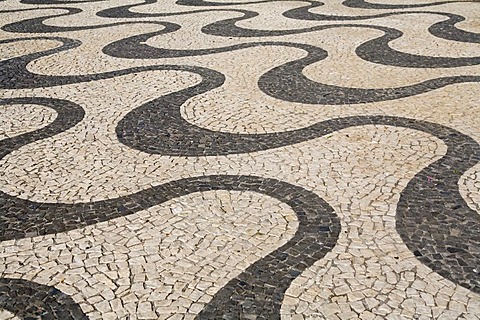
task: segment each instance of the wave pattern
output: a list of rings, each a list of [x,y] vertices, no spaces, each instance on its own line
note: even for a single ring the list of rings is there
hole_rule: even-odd
[[[479,1],[371,2],[361,0],[333,1],[275,1],[139,0],[120,5],[106,0],[65,1],[7,0],[2,1],[0,41],[0,110],[11,110],[5,118],[20,117],[26,106],[38,106],[37,123],[15,132],[14,119],[2,119],[0,149],[0,233],[0,310],[0,314],[28,318],[71,319],[165,319],[169,318],[234,319],[415,317],[477,319],[480,312],[480,216],[472,202],[480,184],[474,172],[480,161],[480,105],[480,30],[474,20]],[[216,212],[205,225],[192,212]],[[403,87],[388,83],[399,74],[405,75]],[[285,239],[282,223],[296,230]],[[238,212],[256,212],[258,217],[246,219]],[[232,244],[225,244],[229,234],[239,234]],[[230,193],[259,195],[231,198]]]

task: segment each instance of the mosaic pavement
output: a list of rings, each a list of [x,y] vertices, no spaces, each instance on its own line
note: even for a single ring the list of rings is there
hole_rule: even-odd
[[[0,0],[0,319],[480,319],[480,1],[420,0],[218,0],[214,2],[199,0]]]

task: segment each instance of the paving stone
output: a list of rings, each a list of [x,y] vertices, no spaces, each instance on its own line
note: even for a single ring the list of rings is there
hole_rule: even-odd
[[[480,30],[477,22],[480,3],[476,0],[382,1],[352,0],[306,1],[302,2],[266,0],[213,2],[204,0],[130,1],[2,0],[0,10],[0,319],[451,319],[477,319],[480,312],[480,129],[480,86]]]

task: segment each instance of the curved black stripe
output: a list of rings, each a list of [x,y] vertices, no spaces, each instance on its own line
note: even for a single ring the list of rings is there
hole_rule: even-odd
[[[442,15],[448,17],[447,20],[436,23],[429,28],[430,33],[437,37],[449,40],[456,41],[476,43],[480,43],[480,34],[459,29],[455,27],[455,24],[466,19],[459,15],[442,12],[416,11],[402,12],[395,12],[364,16],[346,16],[326,15],[310,12],[309,9],[322,6],[322,2],[304,0],[310,3],[303,7],[291,9],[283,13],[284,16],[292,19],[316,21],[351,21],[362,20],[406,14],[427,14]],[[159,2],[156,0],[145,0],[140,3],[120,6],[101,10],[95,14],[100,17],[119,18],[164,17],[207,12],[240,12],[244,13],[248,12],[251,14],[247,19],[259,15],[255,12],[245,10],[227,9],[205,9],[181,12],[163,13],[148,13],[130,12],[131,8]],[[69,13],[25,20],[11,24],[7,27],[13,32],[28,32],[28,31],[44,33],[49,32],[59,32],[79,30],[80,29],[67,29],[70,27],[57,27],[45,25],[44,21],[51,18],[78,13],[80,9],[60,7],[60,8],[51,7],[46,9],[60,9],[70,11]],[[30,8],[28,9],[21,9],[0,11],[1,13],[39,10],[39,8]],[[98,28],[110,26],[121,25],[117,24],[92,26]],[[151,23],[153,22],[139,21],[130,23]],[[56,1],[51,4],[63,4],[64,2]],[[36,3],[37,0],[32,0],[32,4]]]
[[[79,1],[71,0],[66,1],[58,0],[20,0],[20,3],[27,4],[68,4],[78,3],[80,4],[85,3],[100,2],[104,2],[109,0],[77,0]]]
[[[46,107],[51,108],[57,112],[57,118],[51,123],[42,128],[6,139],[0,140],[0,159],[4,157],[8,154],[22,146],[43,139],[47,138],[65,131],[76,125],[83,119],[85,112],[80,106],[67,100],[38,97],[32,98],[27,97],[23,98],[18,98],[0,99],[0,105],[10,105],[31,104],[40,105]]]
[[[259,86],[262,91],[276,98],[288,101],[318,104],[331,104],[362,103],[374,101],[381,101],[414,95],[430,91],[450,84],[466,82],[479,82],[479,76],[459,76],[440,78],[425,81],[418,84],[404,87],[387,89],[358,89],[332,86],[315,82],[305,77],[302,73],[303,68],[324,58],[325,51],[313,46],[297,44],[287,44],[290,46],[300,48],[308,52],[308,56],[272,69],[259,79]],[[8,43],[27,40],[52,40],[61,42],[62,46],[41,52],[34,53],[0,62],[0,67],[4,72],[0,79],[0,88],[10,89],[33,88],[54,86],[105,79],[137,72],[156,70],[171,70],[186,71],[200,74],[204,72],[215,75],[213,71],[198,67],[167,65],[146,66],[88,75],[62,76],[51,76],[31,73],[27,68],[28,63],[36,59],[75,48],[81,45],[80,41],[66,38],[54,37],[39,37],[37,38],[21,38],[0,41],[0,43]],[[105,51],[113,55],[117,54],[146,58],[150,56],[156,57],[157,54],[175,56],[198,54],[207,54],[256,45],[279,45],[273,42],[267,42],[263,44],[246,44],[223,48],[208,49],[195,51],[170,50],[150,47],[139,43],[141,36],[136,36],[132,46],[124,47],[111,45],[106,47]],[[192,96],[196,92],[187,90],[182,93],[189,95],[185,100]],[[176,26],[168,24],[166,29],[160,32],[168,32]],[[120,44],[126,44],[133,38],[128,38]],[[156,100],[161,103],[166,99],[162,97]],[[282,46],[287,43],[278,43]]]
[[[251,265],[238,276],[230,281],[216,293],[212,299],[197,317],[199,319],[249,319],[249,316],[256,316],[265,319],[279,319],[281,306],[285,292],[293,280],[309,267],[322,258],[335,246],[340,230],[340,224],[331,207],[314,193],[295,186],[290,190],[282,190],[282,186],[278,186],[274,194],[290,205],[292,209],[296,214],[300,225],[294,236],[287,243]]]
[[[474,269],[480,262],[480,222],[480,216],[474,211],[468,208],[458,191],[458,178],[480,160],[480,147],[473,139],[454,130],[432,123],[392,117],[367,116],[327,120],[309,127],[293,131],[268,134],[257,134],[247,135],[222,133],[205,130],[199,130],[194,126],[183,123],[179,130],[160,130],[147,133],[143,131],[138,132],[138,128],[168,125],[169,120],[159,123],[150,123],[142,122],[146,117],[137,122],[129,121],[125,118],[119,126],[134,131],[136,135],[149,134],[162,142],[156,145],[142,135],[143,145],[128,143],[143,152],[188,156],[214,155],[263,150],[288,145],[332,133],[347,127],[374,124],[404,127],[421,131],[434,135],[446,143],[449,149],[446,156],[418,174],[413,181],[421,181],[419,185],[413,182],[402,193],[397,216],[400,222],[397,227],[405,242],[412,251],[419,252],[428,258],[422,258],[422,262],[449,279],[476,292],[480,292],[478,276]],[[434,177],[439,180],[448,179],[448,189],[444,186],[425,188],[427,177]],[[143,111],[158,120],[156,113],[162,114],[164,119],[171,119],[166,109]],[[458,241],[465,244],[463,249],[452,255],[452,250],[457,250],[455,246]],[[217,307],[230,298],[230,293],[215,303]],[[449,230],[461,229],[463,235],[448,234]],[[446,240],[445,244],[439,243],[439,236]],[[446,234],[440,234],[442,228],[447,228]],[[156,135],[158,131],[165,132],[165,135]],[[448,225],[443,224],[442,220],[449,221]],[[448,198],[442,195],[447,190]],[[436,234],[434,238],[427,235]]]
[[[290,1],[292,0],[262,0],[243,2],[213,2],[202,0],[177,0],[176,3],[177,5],[190,6],[202,7],[203,6],[221,6],[242,5],[255,4],[268,3],[279,2]],[[301,0],[304,1],[309,1],[307,0]]]
[[[422,130],[431,134],[442,140],[448,147],[447,154],[439,160],[424,169],[413,178],[401,194],[397,208],[396,227],[405,244],[418,258],[423,263],[444,277],[475,292],[480,293],[480,273],[478,269],[480,262],[480,214],[469,208],[460,194],[458,186],[458,181],[465,172],[480,162],[480,145],[470,137],[455,130],[438,125],[430,124],[427,128]]]
[[[30,38],[62,41],[62,47],[1,62],[0,86],[7,88],[30,88],[104,79],[135,72],[151,70],[180,70],[199,74],[203,78],[200,84],[154,100],[134,110],[123,119],[117,128],[119,139],[128,145],[146,152],[173,155],[216,155],[265,150],[309,140],[347,127],[371,124],[390,125],[423,131],[436,136],[448,145],[447,155],[418,173],[401,194],[397,211],[397,230],[407,245],[422,262],[445,277],[475,292],[480,292],[479,275],[476,269],[480,261],[480,223],[478,213],[468,208],[458,190],[458,178],[480,160],[478,142],[455,130],[431,123],[402,118],[370,116],[328,120],[302,129],[272,134],[256,135],[233,134],[210,131],[189,124],[179,116],[178,108],[186,99],[223,85],[223,75],[210,69],[182,66],[160,66],[142,67],[85,76],[46,76],[32,74],[26,70],[26,65],[36,58],[77,47],[81,42],[64,38]],[[253,177],[220,175],[182,179],[116,199],[80,204],[54,204],[30,202],[0,192],[0,237],[11,239],[70,230],[132,213],[191,192],[225,189],[230,190],[254,191],[280,198],[288,188],[292,193],[283,198],[293,208],[300,203],[299,220],[302,206],[321,207],[322,200],[303,189],[272,179]],[[379,90],[346,88],[324,85],[306,79],[301,73],[304,67],[324,58],[326,54],[322,49],[306,45],[297,47],[308,52],[307,57],[276,67],[262,76],[258,84],[266,93],[285,100],[309,103],[340,104],[387,100],[421,93],[454,83],[480,81],[479,76],[462,76],[438,78],[407,87]],[[223,314],[232,315],[250,313],[276,315],[284,290],[301,269],[290,259],[286,266],[282,265],[283,251],[298,252],[296,245],[292,239],[287,247],[283,247],[252,266],[218,293],[201,315],[215,315],[216,309]],[[408,55],[388,48],[388,42],[401,36],[398,30],[372,26],[334,25],[321,28],[346,27],[366,27],[384,31],[384,35],[361,45],[356,51],[365,59],[379,63],[412,67],[446,67],[476,64],[479,58],[439,58]],[[66,122],[64,112],[48,127],[5,140],[0,144],[3,156],[25,144],[62,132],[82,120],[83,110],[66,101],[52,99],[43,101],[44,105],[60,109],[64,107],[76,110],[76,116]],[[235,27],[234,22],[253,17],[257,14],[243,10],[244,17],[221,21],[212,30],[231,37],[232,33],[249,36],[294,34],[314,29],[276,31],[251,30]],[[148,57],[183,56],[214,53],[240,49],[253,43],[222,48],[187,51],[146,47],[147,53],[140,51],[131,56],[144,54]],[[271,289],[264,273],[271,275],[270,264],[281,265],[281,284],[278,291]],[[446,32],[446,37],[463,38],[467,42],[477,42],[478,33]],[[454,24],[461,20],[453,17],[431,26],[430,32],[442,33],[439,23],[455,31]],[[255,298],[256,310],[245,309],[237,300],[247,301],[253,293],[262,291]],[[21,98],[26,100],[0,100],[6,104],[43,102],[35,98]],[[318,247],[310,246],[303,254],[311,255]],[[302,236],[312,240],[315,234],[306,233]],[[260,45],[285,45],[285,43],[264,43]],[[14,39],[0,42],[7,43],[26,39]],[[153,137],[165,144],[149,141]],[[321,230],[333,231],[322,224]],[[272,300],[272,304],[263,304],[267,300]],[[378,54],[380,48],[386,53]]]
[[[133,4],[123,5],[120,6],[107,8],[97,12],[96,15],[100,17],[113,18],[131,18],[152,17],[156,17],[159,15],[156,13],[141,13],[131,12],[130,9],[135,7],[139,7],[145,5],[157,3],[157,0],[143,0],[143,2]]]
[[[94,74],[65,76],[52,76],[32,73],[27,69],[27,65],[33,60],[76,48],[81,45],[81,41],[60,37],[32,37],[30,38],[21,38],[5,40],[0,41],[0,44],[5,43],[10,43],[29,40],[51,40],[60,42],[62,45],[59,47],[6,60],[0,62],[0,70],[2,70],[0,77],[0,88],[5,89],[13,89],[36,88],[56,86],[107,79],[119,76],[131,74],[138,72],[160,70],[165,70],[184,71],[197,73],[207,69],[199,67],[189,66],[167,65],[158,65],[138,67]],[[165,32],[170,32],[168,27],[175,28],[168,23]]]
[[[20,279],[0,278],[0,308],[10,311],[16,316],[22,319],[51,319],[74,320],[88,320],[88,318],[77,303],[69,296],[55,288],[51,286],[43,285],[31,281]]]
[[[387,28],[377,27],[378,30],[384,31],[384,35],[368,41],[358,46],[355,51],[358,56],[364,60],[385,65],[413,68],[445,68],[456,67],[480,64],[480,57],[448,58],[450,57],[432,57],[406,53],[392,49],[388,44],[392,41],[401,37],[402,37],[403,33],[393,28]]]
[[[277,133],[253,135],[249,134],[234,134],[209,130],[191,124],[184,120],[180,112],[180,106],[193,96],[207,92],[222,85],[225,77],[217,72],[205,69],[193,71],[203,77],[200,84],[157,98],[129,112],[118,124],[116,130],[119,141],[133,148],[150,153],[175,156],[206,155],[221,155],[252,152],[284,146],[310,139],[318,135],[318,124],[304,129]],[[139,58],[158,55],[174,56],[188,53],[203,54],[260,45],[282,45],[299,48],[308,52],[308,56],[273,69],[262,76],[259,81],[260,89],[270,95],[283,100],[314,104],[318,103],[331,104],[360,103],[400,98],[425,92],[454,83],[480,81],[480,77],[454,77],[434,79],[415,85],[390,89],[365,89],[345,88],[325,85],[310,80],[303,75],[302,70],[305,66],[325,58],[327,53],[323,50],[309,45],[271,42],[245,44],[223,48],[187,51],[166,50],[146,46],[146,53],[141,48],[126,51],[133,52]]]
[[[385,17],[411,13],[412,12],[391,12],[369,15],[350,16],[340,15],[330,15],[310,12],[310,9],[316,8],[325,4],[314,2],[310,4],[302,7],[295,8],[285,11],[282,15],[288,18],[299,20],[318,21],[352,21],[365,20]],[[437,13],[440,14],[445,14],[443,13]]]
[[[149,4],[157,3],[157,0],[144,0],[143,2],[139,3],[108,8],[100,11],[95,14],[100,17],[115,18],[132,18],[155,17],[165,17],[182,15],[199,13],[210,12],[239,12],[238,10],[232,9],[202,9],[189,11],[171,12],[157,13],[149,12],[145,13],[141,12],[133,12],[129,10],[132,8],[137,7]]]
[[[259,46],[282,46],[300,48],[308,53],[307,57],[290,62],[274,68],[260,77],[258,84],[261,90],[272,97],[287,101],[314,104],[345,104],[375,102],[396,99],[420,94],[452,84],[466,82],[480,82],[480,76],[456,76],[430,79],[417,84],[402,87],[383,89],[370,89],[352,88],[329,85],[310,80],[301,72],[304,68],[325,58],[327,53],[322,49],[310,45],[282,42],[254,42],[224,47],[194,50],[180,50],[160,48],[149,46],[146,41],[159,33],[146,33],[116,41],[104,47],[102,51],[110,56],[133,59],[153,59],[192,56],[212,54]],[[383,31],[384,35],[368,41],[359,46],[356,51],[359,56],[368,61],[376,63],[406,67],[441,68],[480,64],[480,57],[462,58],[429,57],[399,52],[390,48],[388,43],[401,37],[402,33],[395,29],[383,27],[359,25],[330,25],[309,28],[309,31],[320,30],[341,27],[355,27],[368,28]],[[171,95],[166,99],[161,98],[151,104],[154,109],[161,107],[164,100],[177,101],[175,97]],[[144,107],[141,112],[147,112]],[[226,34],[231,34],[228,30]]]
[[[82,12],[83,10],[76,8],[48,8],[51,9],[57,9],[66,10],[66,13],[56,14],[33,18],[19,21],[4,25],[1,29],[8,32],[19,33],[46,33],[67,32],[96,29],[118,26],[136,24],[154,24],[166,27],[166,29],[162,30],[162,34],[175,31],[181,28],[179,25],[171,23],[158,21],[132,21],[111,23],[99,25],[83,26],[76,26],[72,27],[64,26],[54,26],[45,24],[44,22],[49,19],[63,17],[74,15]]]
[[[480,64],[480,57],[450,58],[452,57],[435,57],[418,55],[406,53],[392,49],[388,44],[392,41],[401,37],[403,33],[397,29],[386,27],[372,25],[352,24],[338,24],[322,25],[308,28],[285,30],[267,30],[245,29],[236,25],[237,22],[250,19],[258,15],[252,12],[242,12],[245,14],[241,17],[231,18],[212,23],[202,28],[202,32],[212,35],[227,37],[266,37],[281,36],[326,30],[334,28],[359,28],[372,29],[382,31],[384,35],[368,41],[359,46],[356,51],[361,58],[374,63],[396,66],[418,68],[416,67],[429,68],[446,68]],[[458,40],[464,42],[477,42],[480,35],[455,28],[454,24],[461,21],[463,17],[457,16],[452,16],[449,20],[440,22],[430,28],[430,32],[436,36],[442,37],[442,28],[446,28],[450,37],[454,40]]]
[[[60,204],[38,203],[13,197],[0,191],[0,240],[15,239],[37,235],[63,232],[134,213],[190,193],[215,190],[228,190],[258,192],[275,198],[290,206],[297,216],[299,223],[299,227],[294,236],[284,245],[252,265],[239,277],[263,292],[262,299],[257,299],[257,305],[263,305],[266,301],[274,306],[273,309],[264,308],[263,313],[274,314],[278,313],[283,294],[291,281],[305,269],[332,249],[336,242],[340,229],[340,223],[332,208],[314,193],[297,186],[274,179],[250,176],[235,176],[219,175],[188,178],[171,182],[116,199],[78,204]],[[14,145],[18,148],[34,140],[28,137],[44,138],[46,134],[38,134],[40,130],[22,135],[25,139],[6,139],[8,145]],[[275,274],[273,278],[261,283],[267,274],[261,275],[255,271],[255,276],[249,276],[252,270],[269,270],[268,275]],[[21,99],[0,100],[0,104],[8,104],[27,103],[32,101]],[[46,107],[50,101],[56,110],[61,111],[61,101],[52,100],[42,102]],[[22,292],[17,286],[4,291],[17,295]],[[55,121],[62,122],[69,110],[64,110]],[[271,290],[270,283],[281,280],[282,285],[277,285],[276,290]],[[66,126],[58,131],[45,129],[53,135],[70,126]],[[48,301],[43,309],[51,306],[52,302]],[[271,262],[280,263],[272,268]],[[18,311],[7,304],[9,310]],[[248,294],[249,288],[245,287],[244,293]],[[228,286],[220,290],[224,293]],[[56,127],[53,122],[49,127]],[[4,149],[0,143],[0,150]]]
[[[100,2],[104,2],[109,0],[69,0],[65,1],[59,0],[20,0],[20,3],[26,4],[45,5],[66,4],[80,4],[85,3]]]
[[[401,37],[402,33],[396,29],[384,27],[363,25],[345,24],[328,25],[296,30],[265,31],[238,28],[231,22],[252,18],[258,14],[244,10],[244,17],[223,20],[206,27],[209,33],[219,32],[224,36],[230,36],[238,32],[247,33],[251,36],[257,32],[266,33],[271,37],[278,32],[286,34],[318,31],[333,28],[344,27],[367,28],[383,31],[384,35],[368,41],[359,46],[356,50],[357,55],[363,59],[371,62],[389,65],[413,68],[446,68],[480,64],[480,57],[451,58],[447,57],[430,57],[405,53],[392,49],[388,46],[389,42]],[[200,50],[170,50],[150,47],[144,43],[150,37],[177,31],[181,26],[165,22],[155,22],[166,28],[160,31],[134,36],[111,43],[104,48],[104,53],[117,57],[128,58],[160,58],[215,53],[236,50],[235,46],[231,47]],[[42,21],[54,16],[30,19],[17,23],[7,25],[1,28],[13,32],[25,32],[22,23],[27,23],[34,32],[56,32],[88,28],[100,28],[105,26],[73,27],[57,27],[44,25]],[[440,32],[446,24],[449,36],[468,42],[475,42],[480,41],[480,36],[476,34],[462,31],[456,32],[455,24],[463,19],[455,15],[447,20],[432,26],[433,32]],[[63,51],[68,48],[59,48],[51,50]],[[53,16],[69,15],[72,11],[68,13]],[[52,54],[47,50],[44,55]],[[226,22],[228,22],[226,26],[221,26]],[[247,36],[245,33],[240,36]],[[14,39],[9,41],[18,41]]]
[[[429,32],[437,37],[442,38],[449,40],[455,41],[475,43],[480,43],[480,33],[471,32],[456,28],[454,25],[466,19],[462,16],[446,13],[443,14],[449,17],[449,19],[444,21],[438,22],[429,27]]]
[[[442,140],[449,147],[446,155],[417,174],[401,194],[397,212],[397,229],[408,247],[429,267],[451,280],[475,292],[480,292],[479,276],[473,269],[480,264],[480,215],[468,207],[458,191],[458,179],[468,170],[480,161],[480,147],[476,141],[457,131],[434,123],[404,118],[381,116],[360,116],[327,120],[292,133],[289,142],[280,141],[290,133],[280,134],[270,134],[270,142],[265,146],[271,148],[281,145],[291,144],[326,135],[348,127],[374,124],[409,128],[430,134]],[[157,186],[120,198],[89,203],[67,204],[39,203],[17,198],[0,192],[0,240],[6,240],[67,231],[137,212],[177,197],[195,192],[214,190],[254,191],[274,197],[290,205],[294,210],[298,192],[304,195],[309,193],[284,182],[260,177],[217,175],[182,179]],[[39,130],[21,135],[22,139],[16,137],[0,141],[2,148],[6,145],[10,151],[47,136],[36,132],[46,132],[50,130],[48,126]],[[35,97],[30,100],[1,100],[1,104],[34,103]],[[206,152],[191,149],[181,153],[200,156]],[[251,134],[250,145],[255,144],[261,135]],[[290,199],[286,199],[281,190],[291,190]],[[75,120],[70,120],[70,126],[79,121],[82,117],[78,116]],[[55,130],[49,132],[53,134],[66,129],[59,127]],[[61,113],[55,121],[62,122]],[[43,105],[48,105],[48,101],[43,101]]]
[[[393,4],[375,3],[371,3],[364,0],[345,0],[342,4],[348,7],[366,9],[395,9],[414,8],[434,6],[452,3],[463,3],[467,1],[443,1],[427,3],[407,4]]]
[[[412,85],[401,87],[381,89],[368,89],[343,87],[324,84],[311,80],[305,76],[301,71],[307,66],[318,61],[315,56],[310,55],[306,57],[274,68],[261,76],[258,82],[259,88],[265,93],[273,97],[286,101],[303,103],[308,104],[325,104],[332,105],[355,104],[392,100],[421,94],[453,84],[459,83],[476,82],[480,82],[480,76],[456,76],[437,78],[428,80]]]
[[[0,10],[0,14],[3,13],[10,13],[23,12],[34,11],[38,11],[43,10],[41,11],[50,10],[67,10],[71,8],[59,7],[49,7],[47,8],[32,8],[14,9]]]
[[[462,16],[443,12],[419,11],[413,11],[391,12],[371,15],[349,16],[328,15],[310,12],[309,10],[319,6],[319,4],[314,3],[301,7],[292,9],[284,12],[283,15],[288,18],[300,20],[317,21],[351,21],[366,20],[400,15],[417,14],[442,15],[448,18],[447,20],[441,21],[434,24],[428,29],[431,34],[439,38],[455,41],[475,43],[480,43],[480,34],[459,29],[454,25],[466,19]]]
[[[103,48],[102,52],[113,57],[132,59],[156,59],[171,58],[191,56],[197,56],[229,52],[253,47],[274,46],[279,46],[297,48],[310,52],[320,52],[321,59],[326,58],[326,51],[317,47],[305,44],[286,42],[275,42],[271,41],[257,42],[251,42],[223,47],[187,50],[153,47],[145,43],[149,39],[160,34],[157,32],[152,32],[133,36],[110,43]]]

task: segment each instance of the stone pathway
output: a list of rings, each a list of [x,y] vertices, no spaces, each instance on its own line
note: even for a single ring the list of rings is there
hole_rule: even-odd
[[[480,319],[480,2],[475,0],[323,0],[218,0],[214,2],[195,0],[0,0],[0,319]]]

